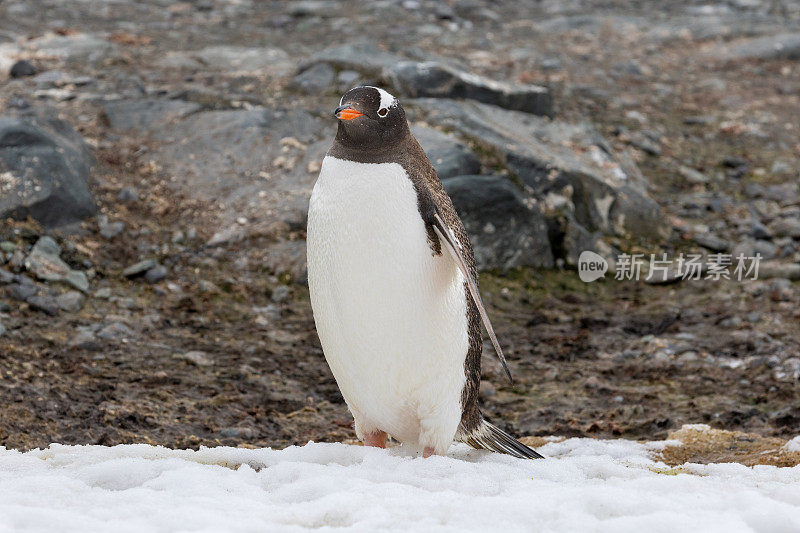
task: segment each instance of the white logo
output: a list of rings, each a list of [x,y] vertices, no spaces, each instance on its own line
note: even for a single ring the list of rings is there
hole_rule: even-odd
[[[580,255],[578,261],[578,271],[580,279],[584,282],[592,282],[604,276],[608,269],[608,264],[607,260],[595,252],[589,251],[583,251]]]

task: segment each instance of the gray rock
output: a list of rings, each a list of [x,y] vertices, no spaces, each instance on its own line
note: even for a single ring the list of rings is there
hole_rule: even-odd
[[[222,428],[220,431],[220,435],[225,438],[240,438],[249,439],[254,437],[258,434],[255,429],[247,427],[229,427],[227,428]]]
[[[205,67],[237,75],[255,75],[260,74],[281,77],[287,75],[292,71],[294,64],[285,51],[277,48],[263,48],[220,45],[218,46],[210,46],[195,52],[190,53],[191,57],[197,60]]]
[[[703,233],[695,235],[694,239],[697,244],[714,252],[723,252],[729,249],[729,242],[711,233]]]
[[[291,82],[290,86],[302,92],[309,94],[321,94],[331,89],[334,80],[335,72],[333,68],[327,63],[319,63],[305,70],[294,77]]]
[[[56,297],[56,302],[59,308],[62,310],[70,312],[77,312],[82,308],[85,298],[79,291],[70,291]]]
[[[264,261],[264,266],[274,275],[279,276],[290,275],[293,282],[307,284],[307,278],[306,249],[305,241],[299,240],[295,241],[284,241],[276,243],[270,247],[270,252],[266,257]]]
[[[9,286],[10,296],[15,299],[21,301],[25,301],[29,298],[37,294],[38,290],[37,286],[31,283],[14,283]]]
[[[36,69],[34,65],[30,62],[23,59],[19,60],[13,64],[9,72],[10,78],[19,78],[32,76],[36,74]]]
[[[0,337],[5,335],[7,331],[6,327],[0,321]]]
[[[113,322],[106,325],[99,330],[96,335],[99,338],[107,340],[122,341],[135,337],[135,332],[128,326],[120,322]]]
[[[36,295],[28,297],[25,301],[34,309],[40,311],[52,316],[57,315],[59,310],[59,306],[55,298],[44,295]]]
[[[336,88],[339,92],[343,93],[350,89],[360,84],[361,75],[359,72],[352,70],[342,70],[337,74],[336,81]]]
[[[38,253],[46,255],[59,256],[61,252],[61,248],[52,237],[46,236],[41,236],[34,245],[31,253]]]
[[[168,273],[167,268],[159,264],[147,270],[145,277],[146,281],[151,284],[157,283],[163,280],[167,277]]]
[[[753,242],[753,249],[755,254],[760,254],[763,259],[770,259],[775,258],[778,252],[778,248],[772,243],[767,241],[761,240],[757,240]]]
[[[77,270],[70,270],[65,277],[64,281],[76,289],[84,293],[88,293],[89,285],[88,278],[84,272]]]
[[[263,307],[253,306],[253,312],[259,317],[263,317],[268,323],[278,321],[281,317],[281,309],[277,306],[273,304],[269,304],[268,306]]]
[[[9,284],[13,282],[15,278],[15,275],[8,271],[2,268],[0,268],[0,284]]]
[[[59,281],[64,279],[70,270],[69,266],[59,258],[60,248],[51,237],[45,236],[40,238],[34,246],[24,262],[26,269],[40,279],[47,281]]]
[[[662,239],[669,235],[669,228],[659,206],[646,195],[647,184],[633,162],[623,153],[615,153],[594,129],[584,124],[569,124],[474,102],[437,99],[418,99],[410,101],[410,105],[423,110],[427,121],[438,126],[455,130],[464,137],[473,139],[495,155],[526,187],[535,197],[542,198],[551,192],[569,196],[575,207],[574,216],[578,223],[590,232],[599,231],[606,234],[656,240]]]
[[[324,130],[322,122],[301,109],[285,109],[261,109],[230,111],[212,111],[194,114],[162,130],[159,134],[159,147],[153,156],[174,179],[169,185],[186,192],[189,196],[232,206],[229,225],[242,215],[242,210],[235,207],[243,205],[260,214],[270,211],[272,219],[284,221],[299,228],[305,225],[309,192],[318,174],[309,171],[309,163],[319,164],[330,145],[330,139],[320,140]],[[260,174],[269,173],[268,185]],[[292,145],[281,141],[292,138]],[[246,228],[238,224],[240,231]]]
[[[774,185],[770,185],[765,188],[764,196],[769,199],[780,203],[791,202],[798,199],[798,191],[799,187],[797,182],[789,182],[787,183]]]
[[[282,303],[287,301],[290,297],[290,290],[288,286],[284,285],[281,285],[275,288],[271,296],[271,300],[276,303]]]
[[[553,112],[551,93],[547,88],[533,85],[513,84],[491,80],[487,78],[458,70],[452,67],[433,62],[420,63],[411,61],[403,61],[391,67],[383,74],[400,94],[411,97],[465,98],[514,110],[547,116],[551,116]]]
[[[213,365],[213,360],[209,357],[207,353],[200,351],[190,351],[185,353],[176,355],[176,358],[184,360],[199,367],[207,367]]]
[[[480,173],[481,163],[477,156],[463,143],[451,136],[433,129],[421,126],[412,126],[411,131],[417,139],[433,165],[440,179],[444,179],[462,175],[470,175]]]
[[[118,192],[117,199],[122,202],[127,204],[132,203],[138,200],[139,196],[138,192],[135,188],[131,187],[124,187]]]
[[[661,146],[640,132],[634,132],[630,138],[630,144],[650,155],[655,156],[660,156],[662,152]]]
[[[94,293],[94,297],[102,299],[107,299],[111,297],[111,289],[107,287],[104,287],[99,289]]]
[[[800,264],[796,263],[787,263],[775,260],[771,261],[762,261],[759,266],[759,278],[769,279],[770,278],[783,278],[794,281],[800,280]]]
[[[549,240],[547,222],[537,206],[527,203],[515,186],[508,180],[500,176],[460,176],[443,180],[443,185],[452,199],[468,233],[474,249],[476,263],[479,269],[499,268],[506,269],[522,266],[553,267],[554,261]]]
[[[758,198],[763,197],[766,191],[764,186],[760,184],[756,183],[747,183],[744,188],[744,192],[748,197],[753,198]]]
[[[78,328],[78,332],[68,341],[68,345],[73,348],[77,348],[92,351],[98,351],[102,349],[102,345],[98,341],[94,331],[87,328]]]
[[[128,278],[132,278],[144,275],[147,271],[153,268],[158,264],[156,260],[152,259],[147,259],[129,266],[122,271],[122,276]]]
[[[109,240],[119,235],[125,228],[125,223],[120,221],[112,222],[109,221],[107,216],[103,215],[103,216],[98,217],[98,226],[100,235]]]
[[[117,46],[105,39],[86,34],[61,35],[50,34],[27,42],[26,47],[31,48],[45,56],[56,57],[68,62],[97,64],[110,57],[117,54]]]
[[[54,227],[76,222],[93,215],[96,209],[86,183],[93,160],[91,153],[81,137],[64,121],[44,115],[37,116],[27,112],[17,117],[0,117],[0,219],[7,217],[22,218],[30,216],[47,226]]]
[[[764,60],[783,59],[800,60],[800,33],[784,33],[741,41],[729,46],[723,53],[723,57],[730,60],[741,59],[760,59]]]
[[[338,6],[338,2],[327,0],[300,0],[291,2],[288,11],[288,15],[295,17],[304,17],[317,16],[326,18],[331,17],[336,15],[336,9]]]
[[[602,240],[600,232],[590,232],[581,226],[572,216],[566,218],[562,229],[564,235],[559,247],[563,250],[564,260],[567,265],[574,267],[578,265],[580,254],[585,251],[591,251],[605,258],[608,262],[611,270],[615,268],[615,258],[618,254],[608,245]]]
[[[733,329],[740,327],[742,323],[742,319],[737,316],[729,317],[723,320],[719,323],[720,327],[728,328]]]
[[[750,235],[757,239],[770,239],[773,237],[773,233],[765,226],[760,222],[756,220],[751,223],[750,230]]]
[[[200,105],[193,102],[188,102],[180,100],[146,99],[142,100],[121,100],[104,103],[104,110],[112,128],[122,131],[130,131],[145,132],[165,125],[177,119],[182,118],[200,109]]]
[[[800,238],[800,219],[796,218],[784,218],[778,220],[772,224],[771,228],[777,237],[783,237]]]
[[[680,175],[690,184],[701,184],[708,183],[709,179],[702,173],[690,167],[684,166],[680,166],[679,171]]]
[[[379,78],[384,69],[390,68],[404,59],[396,55],[385,51],[374,42],[365,41],[365,42],[350,43],[343,45],[329,48],[313,55],[307,60],[300,64],[300,72],[319,63],[327,63],[335,69],[355,71],[372,78]]]

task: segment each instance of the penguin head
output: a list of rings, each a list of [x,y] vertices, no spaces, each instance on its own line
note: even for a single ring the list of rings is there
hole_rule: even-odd
[[[370,86],[360,86],[349,90],[341,98],[339,107],[334,110],[334,115],[339,121],[337,140],[350,148],[365,150],[378,150],[394,145],[410,133],[404,111],[398,100],[383,89]]]

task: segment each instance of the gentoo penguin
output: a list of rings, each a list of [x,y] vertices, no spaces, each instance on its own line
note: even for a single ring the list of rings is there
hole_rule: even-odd
[[[424,457],[445,454],[453,440],[523,458],[541,458],[539,454],[483,419],[478,407],[482,319],[507,374],[508,368],[479,295],[472,247],[465,229],[427,156],[409,129],[403,108],[395,97],[378,87],[360,86],[345,93],[334,113],[339,122],[335,141],[324,159],[310,199],[307,234],[308,284],[317,331],[328,363],[354,419],[356,435],[367,445],[385,447],[387,435],[422,448]]]

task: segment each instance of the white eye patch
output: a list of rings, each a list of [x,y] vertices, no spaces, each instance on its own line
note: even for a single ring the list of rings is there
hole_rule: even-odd
[[[390,107],[397,104],[397,99],[392,95],[386,91],[378,87],[368,86],[375,89],[379,92],[380,96],[380,102],[378,111],[378,115],[382,117],[386,116]]]

